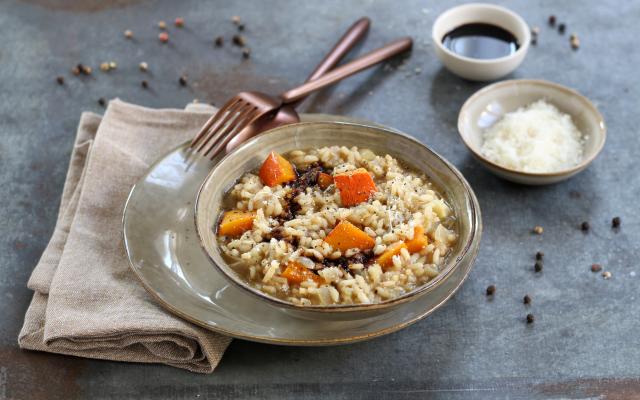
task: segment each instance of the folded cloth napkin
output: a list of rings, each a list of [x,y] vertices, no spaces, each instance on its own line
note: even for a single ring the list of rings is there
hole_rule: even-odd
[[[188,106],[186,110],[156,110],[112,100],[103,118],[90,112],[82,114],[63,191],[57,222],[52,236],[28,283],[28,287],[35,292],[18,339],[21,348],[85,357],[131,362],[162,363],[200,373],[210,373],[215,369],[231,339],[199,327],[170,314],[158,306],[140,284],[130,269],[124,250],[121,222],[125,201],[132,186],[158,157],[193,136],[214,110],[211,106],[196,104]]]

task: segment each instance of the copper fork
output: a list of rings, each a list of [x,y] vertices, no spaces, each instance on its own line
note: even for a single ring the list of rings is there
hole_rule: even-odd
[[[318,78],[336,66],[367,33],[370,26],[370,18],[364,17],[356,21],[335,44],[331,50],[308,77],[305,82],[309,82]],[[282,105],[277,112],[268,118],[262,118],[250,124],[234,136],[229,142],[226,147],[227,153],[245,141],[259,133],[284,125],[300,122],[300,118],[295,109],[304,99],[295,102]]]
[[[341,66],[334,69],[313,81],[307,82],[276,97],[258,92],[241,92],[227,102],[215,115],[211,117],[192,141],[191,148],[202,155],[212,159],[224,149],[234,136],[251,124],[263,118],[268,118],[278,111],[283,104],[290,104],[304,98],[309,94],[370,67],[407,50],[412,47],[412,39],[407,37],[397,40]]]

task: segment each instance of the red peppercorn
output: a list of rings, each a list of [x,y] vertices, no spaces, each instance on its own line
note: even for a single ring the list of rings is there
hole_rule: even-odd
[[[176,27],[183,27],[184,25],[184,19],[181,17],[177,17],[174,22]]]
[[[165,43],[169,41],[169,36],[167,32],[161,32],[158,36],[159,40],[163,43]]]

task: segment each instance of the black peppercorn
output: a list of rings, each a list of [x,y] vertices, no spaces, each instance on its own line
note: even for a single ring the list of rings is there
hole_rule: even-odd
[[[586,222],[582,222],[581,226],[581,230],[586,232],[589,231],[590,227],[589,223],[585,221]]]
[[[238,30],[240,31],[244,31],[245,27],[245,25],[240,23],[240,24],[237,25]]]
[[[486,291],[486,295],[489,296],[493,295],[494,294],[496,290],[496,286],[495,285],[491,285],[487,287]]]
[[[232,39],[233,43],[238,46],[242,46],[241,47],[245,45],[246,41],[242,35],[234,35]]]
[[[619,228],[621,224],[621,218],[619,217],[614,217],[612,220],[612,227],[615,228]]]
[[[544,257],[544,253],[542,251],[538,251],[536,254],[536,260],[542,260]]]
[[[564,34],[566,29],[566,25],[564,23],[560,23],[558,26],[558,31],[560,34]]]
[[[526,304],[530,304],[531,302],[531,297],[529,295],[525,295],[523,299],[523,303]]]
[[[222,47],[224,43],[224,38],[221,36],[219,36],[215,38],[214,42],[216,47]]]
[[[187,84],[187,80],[185,76],[180,76],[179,79],[179,84],[182,86],[186,86]]]
[[[103,107],[105,106],[106,102],[104,98],[99,98],[98,100],[98,104]]]
[[[141,84],[142,88],[146,88],[144,89],[148,88],[148,82],[146,80],[142,80],[144,81],[141,81]]]
[[[527,314],[526,318],[526,322],[529,324],[533,323],[535,319],[534,315],[530,313],[528,314]]]
[[[64,83],[64,77],[60,76],[59,75],[56,79],[56,80],[59,85],[63,85]]]
[[[556,22],[556,17],[553,15],[551,15],[550,17],[549,15],[548,22],[550,26],[554,26]]]
[[[250,56],[250,49],[248,48],[243,48],[242,50],[242,54],[243,58],[248,59]]]
[[[543,264],[541,260],[540,260],[535,263],[534,268],[535,272],[541,272],[543,268]]]

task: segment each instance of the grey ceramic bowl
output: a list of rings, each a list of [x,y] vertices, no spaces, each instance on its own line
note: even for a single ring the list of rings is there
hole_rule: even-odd
[[[597,156],[603,148],[606,137],[606,129],[603,117],[589,100],[576,91],[555,83],[543,80],[522,79],[504,81],[487,86],[474,94],[465,102],[460,111],[458,119],[458,130],[464,143],[476,158],[491,172],[507,180],[527,185],[542,185],[560,182],[584,170]],[[583,159],[578,165],[564,170],[548,173],[525,172],[504,167],[488,159],[482,154],[483,132],[501,119],[504,115],[543,98],[561,111],[571,116],[573,121],[585,138]]]
[[[196,228],[202,247],[215,267],[230,281],[251,295],[256,296],[268,303],[304,318],[336,320],[348,320],[370,317],[390,311],[402,304],[427,295],[433,290],[444,283],[460,265],[473,262],[480,242],[481,232],[481,219],[479,206],[475,195],[461,173],[445,160],[424,145],[409,136],[385,129],[350,123],[322,122],[310,122],[291,125],[275,129],[252,139],[222,160],[211,172],[205,180],[198,194],[195,207]],[[328,145],[337,145],[365,147],[377,153],[392,155],[414,169],[425,173],[442,191],[457,217],[458,241],[439,275],[429,282],[400,297],[379,303],[363,305],[301,306],[268,295],[252,287],[224,260],[217,243],[214,227],[221,212],[222,200],[225,194],[245,172],[257,170],[270,151],[284,153],[297,149],[319,148]]]

